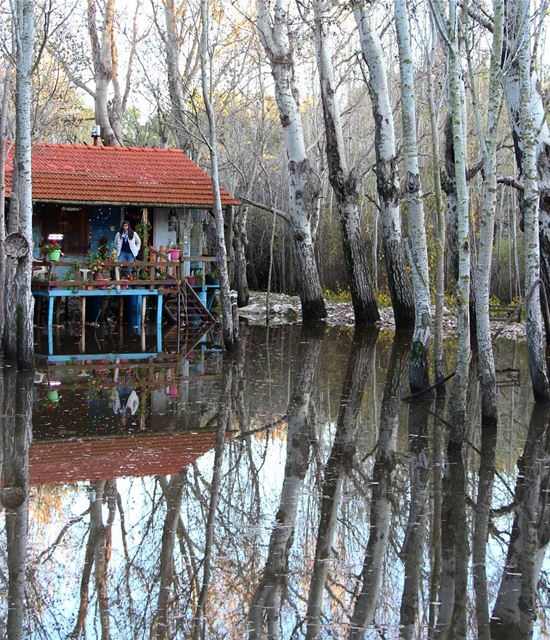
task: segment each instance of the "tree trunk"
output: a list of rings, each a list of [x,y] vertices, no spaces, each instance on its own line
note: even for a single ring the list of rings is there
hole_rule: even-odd
[[[235,262],[235,287],[237,291],[237,301],[238,307],[248,306],[250,295],[247,274],[246,249],[248,245],[247,228],[248,205],[242,204],[238,209],[234,218],[234,234],[233,239]]]
[[[235,348],[236,336],[236,330],[233,325],[229,276],[225,235],[224,218],[221,199],[218,166],[216,121],[214,111],[211,102],[211,95],[207,67],[211,65],[211,60],[208,41],[208,32],[209,26],[207,0],[201,0],[201,27],[200,50],[202,92],[209,125],[209,138],[208,142],[211,164],[211,173],[218,256],[218,261],[220,272],[220,297],[222,313],[222,326],[224,343],[226,350],[231,351]]]
[[[458,254],[459,263],[457,287],[457,322],[458,340],[453,391],[451,402],[451,420],[455,429],[463,429],[465,423],[466,401],[471,353],[470,336],[470,236],[469,213],[469,195],[466,174],[466,126],[463,119],[462,98],[462,73],[459,55],[457,0],[450,0],[449,7],[448,45],[447,49],[448,57],[451,120],[453,140],[455,178],[457,201]]]
[[[402,107],[403,152],[406,175],[405,182],[405,195],[409,221],[409,257],[411,266],[415,309],[415,323],[409,373],[411,389],[413,392],[429,387],[428,357],[432,334],[431,327],[432,322],[426,232],[420,178],[419,173],[416,124],[416,107],[412,56],[409,27],[409,17],[406,0],[395,0],[395,16],[399,53]]]
[[[257,0],[258,13],[257,22],[259,36],[268,56],[275,85],[275,96],[284,133],[290,183],[290,202],[289,221],[297,269],[299,276],[298,283],[304,322],[316,321],[326,317],[326,310],[314,252],[314,241],[311,225],[316,216],[316,209],[320,191],[317,177],[311,167],[306,151],[296,87],[294,79],[292,50],[287,36],[288,16],[283,6],[283,0],[276,0],[273,16],[269,15],[266,0]]]
[[[87,18],[88,22],[88,32],[91,44],[95,83],[94,102],[95,118],[101,129],[100,134],[105,146],[118,146],[122,145],[122,139],[113,128],[109,112],[109,87],[113,79],[113,56],[115,0],[107,0],[105,4],[103,20],[101,27],[101,42],[98,34],[97,17],[97,7],[96,0],[88,0]]]
[[[32,267],[32,180],[31,157],[31,84],[34,30],[33,3],[29,0],[19,0],[17,4],[16,27],[17,56],[16,73],[16,138],[14,160],[14,170],[15,178],[12,188],[12,200],[17,203],[12,214],[10,209],[10,230],[17,231],[6,238],[5,251],[9,258],[6,276],[6,288],[9,298],[9,312],[6,317],[5,336],[5,355],[7,359],[16,360],[19,369],[31,369],[34,365],[33,315],[34,303],[31,291]]]
[[[546,120],[545,111],[535,77],[531,75],[530,24],[529,16],[530,6],[528,0],[508,0],[506,4],[506,49],[504,59],[513,54],[512,63],[504,76],[506,97],[509,109],[517,164],[523,177],[524,186],[522,207],[525,250],[525,282],[526,332],[529,365],[534,395],[537,402],[550,402],[550,388],[545,358],[546,340],[543,329],[540,302],[541,262],[546,300],[550,300],[549,294],[550,290],[548,279],[550,275],[550,166],[548,159],[550,152],[550,135]]]
[[[372,324],[380,319],[372,285],[372,276],[366,259],[365,242],[358,207],[359,196],[355,171],[349,167],[349,162],[346,152],[334,77],[331,43],[329,39],[329,7],[326,0],[316,0],[314,4],[314,28],[316,44],[317,64],[319,74],[325,129],[326,151],[330,182],[336,199],[342,236],[344,257],[348,282],[350,289],[356,324]]]
[[[0,108],[0,338],[4,335],[5,313],[5,286],[6,264],[5,244],[6,232],[6,226],[5,205],[6,201],[5,192],[5,174],[6,160],[8,148],[7,129],[7,122],[9,98],[9,90],[11,71],[11,66],[8,66],[5,70]]]
[[[380,40],[372,25],[365,15],[362,0],[352,2],[355,19],[359,33],[363,57],[369,69],[369,78],[368,87],[375,126],[376,175],[382,222],[382,237],[388,285],[395,317],[396,327],[405,327],[414,324],[414,308],[410,277],[407,272],[399,203],[400,195],[394,125],[388,87],[386,64]]]
[[[180,148],[191,158],[193,144],[185,125],[187,119],[185,113],[185,103],[182,88],[182,75],[178,60],[180,53],[180,45],[177,34],[178,18],[175,7],[174,0],[163,0],[166,30],[164,41],[166,57],[168,89],[170,100],[170,107],[174,131]],[[188,56],[193,58],[193,51]],[[184,79],[189,82],[190,77]]]
[[[482,129],[480,109],[475,88],[472,94],[478,135],[483,155],[483,190],[481,214],[479,220],[479,246],[475,276],[476,328],[482,397],[482,421],[486,424],[496,424],[497,416],[497,394],[495,364],[491,337],[489,305],[497,189],[496,173],[497,169],[497,155],[496,130],[502,103],[501,65],[503,44],[503,0],[493,0],[493,38],[490,67],[486,132]]]

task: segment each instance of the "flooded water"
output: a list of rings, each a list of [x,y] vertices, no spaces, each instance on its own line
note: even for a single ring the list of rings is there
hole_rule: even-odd
[[[499,429],[480,428],[479,392],[473,370],[465,433],[450,426],[444,399],[407,402],[408,344],[389,333],[363,335],[344,328],[310,333],[295,326],[271,329],[243,327],[241,350],[233,356],[222,353],[212,335],[142,336],[88,333],[83,341],[77,336],[39,337],[36,373],[31,377],[4,366],[2,376],[0,572],[0,629],[6,638],[210,638],[214,639],[275,638],[549,638],[549,562],[544,557],[550,534],[550,412],[532,405],[524,344],[498,341]]]

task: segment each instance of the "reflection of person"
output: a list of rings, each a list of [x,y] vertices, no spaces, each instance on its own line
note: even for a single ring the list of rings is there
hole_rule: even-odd
[[[121,262],[133,262],[137,256],[141,246],[141,241],[137,233],[131,229],[129,222],[124,220],[119,231],[115,237],[115,246],[118,256],[118,260]],[[128,268],[126,273],[130,273],[131,270]]]
[[[126,417],[135,415],[135,414],[139,406],[139,398],[135,390],[129,387],[121,386],[116,388],[113,400],[113,412],[121,417],[123,425],[126,421]]]

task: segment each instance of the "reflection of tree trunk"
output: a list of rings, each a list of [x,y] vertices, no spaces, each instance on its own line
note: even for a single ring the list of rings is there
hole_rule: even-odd
[[[443,497],[441,515],[442,560],[439,599],[441,605],[435,633],[435,638],[466,638],[467,628],[466,606],[468,557],[469,557],[467,524],[465,502],[465,482],[461,443],[450,439],[447,450],[448,463],[443,480]]]
[[[337,428],[331,452],[325,468],[324,479],[321,493],[322,497],[320,522],[318,532],[313,572],[310,584],[307,613],[307,629],[306,638],[311,639],[317,638],[320,631],[320,623],[323,595],[328,576],[330,555],[335,533],[337,517],[345,476],[350,471],[355,451],[355,437],[368,371],[376,341],[376,334],[365,334],[356,328],[344,380],[337,420]]]
[[[479,640],[491,640],[489,624],[489,602],[487,590],[487,581],[486,562],[488,529],[495,471],[495,453],[497,434],[496,425],[489,424],[482,427],[481,440],[481,452],[477,500],[475,512],[475,525],[472,544],[473,548],[473,573],[476,607],[477,631]]]
[[[421,587],[423,557],[427,526],[427,514],[429,507],[429,492],[430,462],[427,447],[427,428],[428,414],[427,407],[420,403],[411,402],[409,406],[409,431],[411,494],[408,520],[401,555],[404,562],[404,571],[405,575],[400,614],[401,637],[408,640],[414,637],[419,604],[419,594]]]
[[[23,639],[23,629],[25,606],[25,574],[28,522],[28,497],[29,487],[28,454],[32,433],[32,405],[33,377],[27,373],[16,375],[15,371],[7,369],[3,371],[6,378],[4,389],[5,404],[2,423],[3,439],[3,486],[1,494],[1,502],[6,509],[5,516],[8,570],[7,625],[7,637],[11,640]]]
[[[110,639],[107,580],[108,576],[107,571],[111,548],[111,531],[116,509],[116,480],[102,481],[93,482],[90,488],[90,525],[81,580],[79,609],[75,626],[70,637],[77,638],[84,632],[89,601],[89,587],[92,569],[95,563],[95,577],[102,633],[102,640]],[[103,524],[103,505],[106,500],[108,504],[108,519],[106,525]]]
[[[109,480],[105,482],[104,493],[104,501],[106,501],[108,506],[108,517],[106,525],[103,525],[102,514],[102,505],[100,504],[98,509],[91,510],[91,518],[95,518],[92,527],[98,527],[99,533],[98,542],[95,548],[95,576],[100,618],[102,640],[110,640],[108,589],[108,565],[111,553],[112,543],[112,526],[116,510],[116,480]]]
[[[218,419],[218,430],[216,439],[213,472],[210,488],[210,501],[208,511],[205,535],[205,545],[202,582],[194,617],[193,638],[197,640],[204,635],[204,627],[206,603],[211,571],[211,556],[214,539],[214,528],[221,483],[221,470],[223,458],[223,449],[226,431],[229,425],[231,416],[231,394],[233,371],[233,361],[224,362],[224,374]]]
[[[174,552],[175,536],[180,514],[184,484],[186,479],[186,470],[184,469],[170,479],[168,483],[164,477],[161,481],[166,501],[166,511],[159,564],[160,568],[160,581],[157,608],[153,620],[153,631],[151,636],[159,640],[170,637],[168,622],[168,604],[171,587],[174,579]]]
[[[518,475],[515,491],[515,515],[508,548],[506,563],[491,621],[491,635],[494,640],[527,639],[532,637],[535,614],[535,600],[538,579],[550,536],[550,502],[548,498],[548,489],[550,481],[550,407],[536,404],[533,409],[524,452],[518,463]]]
[[[270,540],[268,554],[263,574],[254,594],[249,615],[249,636],[250,640],[262,637],[263,618],[267,619],[268,638],[275,638],[279,637],[278,624],[279,614],[287,578],[289,555],[292,544],[299,499],[304,480],[309,464],[311,417],[313,409],[313,383],[322,342],[318,337],[314,337],[306,341],[302,342],[298,360],[302,365],[293,391],[288,410],[287,452],[284,477],[279,506]]]
[[[437,615],[437,601],[440,583],[442,553],[441,542],[442,483],[443,445],[445,429],[443,416],[445,409],[445,395],[440,386],[436,400],[435,409],[436,417],[434,421],[433,448],[432,483],[433,503],[431,537],[431,569],[429,607],[429,639],[433,638]]]
[[[386,547],[389,536],[392,510],[391,497],[392,485],[395,466],[395,452],[399,422],[400,392],[407,370],[410,341],[405,342],[396,336],[393,344],[380,412],[380,426],[373,475],[369,538],[366,551],[361,578],[362,583],[351,621],[350,639],[357,640],[363,637],[365,629],[373,622],[378,600]]]

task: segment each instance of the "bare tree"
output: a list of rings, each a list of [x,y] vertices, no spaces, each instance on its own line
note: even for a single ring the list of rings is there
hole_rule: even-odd
[[[401,85],[403,140],[403,152],[406,175],[405,180],[405,195],[408,212],[409,242],[409,255],[411,266],[415,308],[415,322],[410,363],[410,384],[413,391],[429,387],[428,353],[432,337],[432,315],[428,266],[427,242],[418,158],[416,123],[416,106],[412,57],[407,0],[395,0],[395,22],[398,42]]]
[[[362,54],[369,71],[368,87],[375,127],[376,177],[378,194],[381,208],[384,255],[389,288],[397,326],[403,327],[414,323],[414,309],[410,278],[406,269],[405,249],[403,244],[400,205],[400,191],[393,114],[390,101],[386,63],[380,40],[372,23],[365,13],[363,0],[351,2],[360,38]]]
[[[325,0],[314,0],[314,27],[318,68],[325,128],[326,151],[330,182],[334,192],[338,210],[348,282],[350,289],[356,324],[373,323],[380,319],[373,289],[372,275],[366,259],[365,242],[358,206],[359,198],[357,172],[350,164],[345,145],[333,65],[333,52],[329,33],[331,21],[330,16],[330,3]]]
[[[314,172],[307,155],[300,112],[297,87],[294,78],[294,66],[290,30],[290,17],[286,0],[275,0],[273,11],[269,9],[268,0],[257,0],[257,26],[261,42],[266,51],[275,83],[275,94],[282,126],[283,126],[290,181],[290,208],[288,217],[299,274],[299,284],[303,321],[315,321],[327,316],[314,251],[314,235],[312,231],[312,223],[317,215],[316,211],[320,188],[318,179]]]

